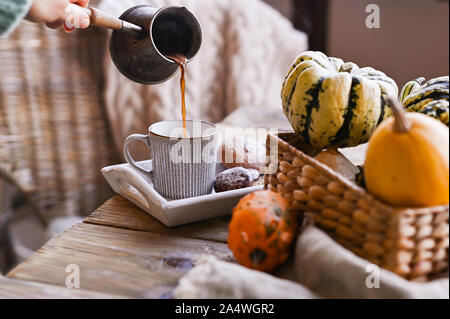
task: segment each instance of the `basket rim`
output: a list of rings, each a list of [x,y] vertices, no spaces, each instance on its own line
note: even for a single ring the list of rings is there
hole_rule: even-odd
[[[444,205],[429,207],[394,207],[375,197],[366,190],[324,164],[282,139],[283,136],[286,137],[297,135],[292,131],[285,131],[287,132],[273,133],[269,133],[268,136],[299,157],[306,158],[312,163],[325,172],[342,183],[353,191],[358,193],[365,198],[375,202],[376,204],[392,213],[400,215],[406,214],[411,215],[424,215],[432,213],[441,213],[444,211],[449,211],[449,205]]]

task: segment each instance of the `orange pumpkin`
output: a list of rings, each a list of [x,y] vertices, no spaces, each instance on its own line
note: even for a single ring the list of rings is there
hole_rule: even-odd
[[[228,246],[239,263],[244,266],[253,269],[267,272],[271,272],[279,265],[286,261],[290,254],[292,244],[298,229],[298,217],[286,199],[279,194],[272,191],[259,191],[250,194],[243,198],[234,209],[232,220],[229,226]]]

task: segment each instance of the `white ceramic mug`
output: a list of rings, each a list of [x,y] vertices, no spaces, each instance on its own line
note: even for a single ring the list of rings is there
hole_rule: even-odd
[[[170,199],[182,199],[211,194],[215,177],[218,141],[218,129],[214,124],[203,121],[187,121],[185,134],[183,130],[183,121],[163,121],[150,126],[148,135],[135,134],[128,137],[124,145],[124,155],[128,163],[143,173],[152,176],[155,190],[164,197]],[[153,163],[153,171],[147,170],[134,161],[129,151],[129,146],[135,141],[140,141],[145,143],[151,152]]]

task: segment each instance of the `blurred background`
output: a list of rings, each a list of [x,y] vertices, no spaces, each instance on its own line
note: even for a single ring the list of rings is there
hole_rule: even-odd
[[[296,27],[307,32],[310,37],[310,43],[311,49],[324,51],[327,55],[341,58],[345,61],[351,61],[361,66],[371,66],[384,72],[393,78],[400,86],[413,79],[423,76],[427,78],[432,78],[449,74],[449,0],[316,0],[312,1],[304,0],[265,0],[293,21]],[[369,4],[376,4],[380,7],[381,19],[381,27],[377,29],[369,29],[365,27],[365,21],[368,14],[364,11]]]
[[[0,150],[0,273],[4,274],[17,263],[22,261],[51,238],[94,210],[113,194],[100,174],[100,168],[122,161],[111,137],[111,128],[107,121],[103,91],[106,80],[102,68],[106,45],[105,32],[96,29],[70,36],[25,22],[7,39],[0,39]],[[449,74],[449,12],[448,1],[430,0],[263,0],[277,10],[297,28],[307,34],[310,49],[322,51],[329,55],[381,70],[396,80],[399,86],[410,80],[423,76],[429,78]],[[377,4],[380,8],[380,29],[368,29],[365,24],[368,4]],[[275,90],[279,90],[280,83],[275,83]]]

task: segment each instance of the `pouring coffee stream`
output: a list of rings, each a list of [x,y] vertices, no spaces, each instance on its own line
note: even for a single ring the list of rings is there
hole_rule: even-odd
[[[183,137],[187,137],[185,91],[186,87],[185,76],[187,63],[196,55],[200,48],[202,40],[202,33],[200,25],[196,17],[186,7],[165,7],[160,9],[146,5],[142,5],[131,8],[117,18],[95,8],[85,9],[91,21],[91,25],[107,28],[114,30],[110,42],[110,51],[112,59],[120,72],[133,81],[144,84],[157,84],[165,81],[174,75],[178,68],[181,70],[180,86],[181,90],[183,126]]]
[[[184,56],[186,60],[185,64],[191,61],[199,51],[202,41],[202,32],[200,24],[196,17],[185,7],[170,6],[161,8],[145,5],[140,5],[129,9],[117,18],[95,8],[85,9],[91,20],[91,25],[112,29],[113,31],[110,42],[110,51],[112,60],[120,72],[132,81],[144,84],[158,84],[164,82],[173,76],[179,68],[179,64],[172,59],[168,59],[167,56],[175,57]]]
[[[185,79],[186,71],[187,58],[184,56],[180,54],[175,54],[177,55],[169,56],[171,55],[165,56],[169,59],[173,61],[179,66],[181,73],[180,83],[181,91],[182,109],[183,131],[183,137],[187,137],[186,116],[186,104],[185,95],[186,83]]]

